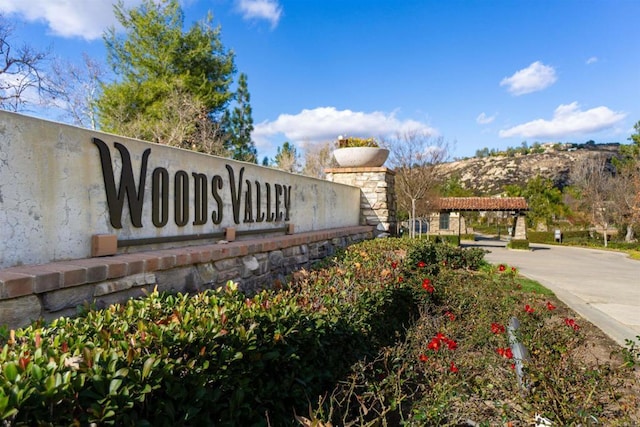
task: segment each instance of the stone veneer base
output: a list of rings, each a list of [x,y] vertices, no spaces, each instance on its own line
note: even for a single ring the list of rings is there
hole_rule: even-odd
[[[51,320],[58,317],[76,315],[78,306],[89,303],[99,309],[137,297],[141,297],[156,287],[160,291],[191,293],[218,287],[230,280],[239,283],[239,289],[248,294],[270,286],[277,281],[284,281],[286,276],[296,270],[309,267],[313,262],[332,255],[336,249],[364,240],[373,238],[374,226],[354,226],[305,233],[163,250],[57,262],[41,265],[12,267],[0,270],[0,324],[13,328],[22,327],[37,319]]]

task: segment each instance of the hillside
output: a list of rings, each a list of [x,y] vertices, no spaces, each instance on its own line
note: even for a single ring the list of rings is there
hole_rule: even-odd
[[[484,157],[478,157],[451,162],[441,165],[442,177],[445,179],[456,175],[464,187],[473,191],[480,195],[495,195],[501,193],[505,185],[509,184],[526,185],[528,180],[539,175],[552,180],[557,188],[562,188],[569,184],[569,177],[571,169],[582,159],[589,157],[605,157],[610,165],[611,158],[617,155],[620,144],[616,144],[544,145],[540,148],[540,152],[533,154],[500,155]]]

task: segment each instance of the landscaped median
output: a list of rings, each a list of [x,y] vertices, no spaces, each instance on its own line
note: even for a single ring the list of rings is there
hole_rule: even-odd
[[[152,293],[145,298],[97,311],[87,309],[82,316],[0,333],[0,418],[8,425],[62,425],[95,423],[99,425],[312,425],[435,425],[530,423],[537,413],[559,424],[587,424],[595,420],[622,425],[638,422],[638,377],[631,367],[638,357],[636,349],[617,349],[612,357],[594,337],[599,331],[577,317],[542,288],[523,279],[509,266],[488,266],[482,262],[483,251],[405,239],[380,239],[356,244],[310,271],[297,272],[286,285],[276,283],[272,289],[247,297],[232,285],[191,296]],[[508,337],[508,324],[514,316],[521,322],[516,337],[530,355],[523,363],[521,386],[517,382],[519,360]]]

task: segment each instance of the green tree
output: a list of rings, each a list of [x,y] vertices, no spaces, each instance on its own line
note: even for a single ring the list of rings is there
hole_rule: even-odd
[[[463,185],[459,176],[455,175],[446,179],[439,187],[439,192],[442,197],[467,197],[474,196],[474,192]]]
[[[487,147],[484,148],[476,150],[475,154],[475,158],[476,157],[480,158],[489,157],[490,153],[489,148]]]
[[[295,173],[299,171],[299,155],[295,146],[288,142],[284,142],[282,146],[277,148],[277,152],[275,158],[274,156],[273,164],[275,168],[288,172]]]
[[[543,224],[547,227],[551,226],[557,217],[567,215],[568,208],[563,201],[562,191],[555,187],[550,179],[546,179],[536,175],[536,177],[528,181],[526,187],[521,187],[517,185],[509,185],[505,186],[505,192],[507,196],[514,197],[525,197],[529,206],[529,211],[527,214],[527,222],[530,227],[535,227],[539,224]]]
[[[257,151],[254,143],[251,138],[251,133],[253,129],[252,109],[250,105],[250,95],[248,89],[246,74],[241,73],[239,77],[237,90],[235,94],[235,105],[231,112],[225,111],[223,122],[224,127],[227,138],[226,144],[234,159],[248,162],[257,163]]]
[[[632,143],[630,144],[621,145],[619,149],[619,157],[612,159],[612,163],[616,168],[618,172],[629,172],[626,168],[636,168],[639,166],[638,161],[640,161],[640,120],[634,126],[635,133],[631,135],[628,139]]]
[[[97,104],[103,130],[149,140],[210,152],[202,147],[205,143],[202,137],[221,136],[220,131],[211,132],[212,123],[219,123],[224,111],[233,95],[229,88],[235,69],[233,53],[225,49],[220,40],[220,29],[212,27],[212,15],[190,27],[189,31],[183,31],[184,17],[178,0],[145,0],[137,7],[126,10],[121,0],[114,8],[115,14],[124,31],[124,35],[119,35],[113,26],[104,35],[107,51],[107,59],[118,80],[105,85]],[[192,119],[185,121],[184,112],[191,111]],[[183,126],[169,122],[171,118],[178,120]]]

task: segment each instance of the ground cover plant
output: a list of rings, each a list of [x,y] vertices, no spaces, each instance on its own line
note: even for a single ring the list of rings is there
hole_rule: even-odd
[[[482,261],[483,251],[407,239],[380,239],[351,246],[307,271],[297,272],[287,284],[275,283],[273,289],[247,297],[232,286],[191,296],[151,294],[146,298],[87,313],[76,319],[59,319],[47,325],[38,323],[16,332],[0,331],[0,417],[6,425],[261,425],[265,426],[296,425],[530,425],[536,413],[560,425],[601,423],[624,426],[638,422],[637,348],[632,342],[626,352],[603,337],[599,331],[575,315],[535,282],[521,278],[512,266],[488,266]],[[509,323],[514,316],[521,324],[514,337],[528,350],[528,359],[520,363],[517,349],[509,339]]]
[[[348,376],[330,394],[323,397],[305,419],[309,425],[356,425],[360,426],[397,425],[471,425],[533,425],[536,419],[556,425],[637,425],[639,421],[640,378],[637,368],[639,354],[637,344],[630,341],[628,348],[622,349],[556,299],[550,291],[535,282],[519,276],[516,268],[504,265],[482,267],[481,271],[449,268],[443,260],[434,275],[434,264],[420,262],[430,252],[419,247],[411,249],[399,269],[404,281],[416,288],[424,288],[428,296],[417,322],[409,329],[403,342],[381,350],[375,358],[359,362]],[[520,327],[510,337],[509,325],[515,317]],[[526,358],[517,352],[525,348]]]

